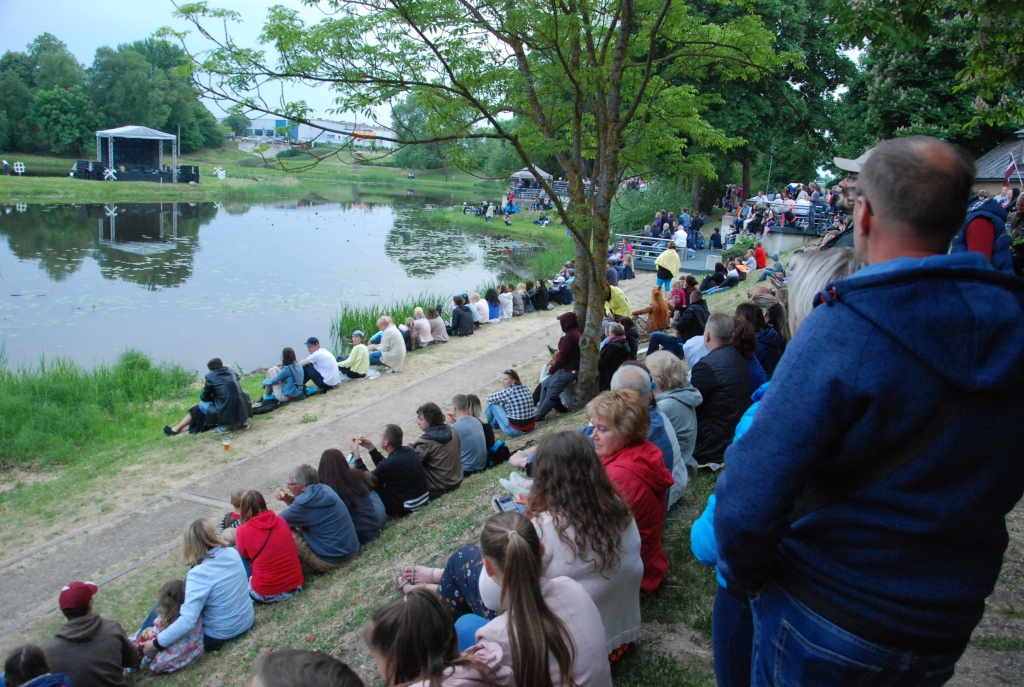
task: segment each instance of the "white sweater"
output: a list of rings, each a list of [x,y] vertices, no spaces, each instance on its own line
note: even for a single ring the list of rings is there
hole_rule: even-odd
[[[500,319],[510,319],[513,314],[513,297],[511,293],[503,293],[498,296],[500,304]]]
[[[643,576],[643,563],[640,556],[641,540],[635,520],[623,531],[621,558],[617,569],[598,572],[593,553],[587,553],[587,563],[578,556],[574,557],[555,529],[551,515],[545,511],[533,520],[545,548],[545,581],[563,576],[573,579],[585,589],[598,608],[604,627],[608,655],[621,645],[640,639],[641,621],[639,597],[641,580]],[[479,582],[482,602],[490,609],[499,611],[501,588],[482,569]],[[570,525],[565,531],[570,541],[574,538],[574,528]]]

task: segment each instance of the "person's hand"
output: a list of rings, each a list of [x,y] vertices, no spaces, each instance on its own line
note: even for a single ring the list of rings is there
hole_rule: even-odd
[[[151,659],[155,658],[158,652],[155,645],[153,641],[146,641],[143,646],[142,649],[145,656]]]
[[[452,425],[457,421],[453,413],[450,412],[445,414],[445,424]]]
[[[353,437],[350,441],[350,450],[352,454],[358,457],[360,453],[360,443],[359,438]]]
[[[358,438],[358,442],[361,447],[366,448],[370,450],[374,450],[376,448],[373,442],[366,437],[361,434]]]

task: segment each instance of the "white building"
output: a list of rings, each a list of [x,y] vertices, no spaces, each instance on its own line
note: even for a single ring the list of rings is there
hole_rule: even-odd
[[[295,142],[312,142],[339,145],[347,144],[351,141],[354,146],[367,148],[374,147],[391,149],[395,147],[394,142],[381,140],[378,137],[395,138],[395,132],[388,128],[366,122],[366,123],[314,119],[308,124],[300,124],[294,125],[288,136]]]

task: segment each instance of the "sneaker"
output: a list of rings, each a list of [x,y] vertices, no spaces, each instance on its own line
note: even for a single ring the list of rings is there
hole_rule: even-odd
[[[229,432],[229,428],[225,426],[218,426],[212,431],[215,433],[221,434]]]
[[[250,423],[247,421],[241,425],[242,430],[243,429],[249,429],[250,427]]]
[[[515,481],[509,479],[499,478],[499,482],[503,488],[507,490],[514,497],[521,495],[525,495],[529,494],[529,490],[523,488]]]

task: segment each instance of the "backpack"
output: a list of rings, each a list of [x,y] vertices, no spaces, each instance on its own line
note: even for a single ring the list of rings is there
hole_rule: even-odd
[[[975,220],[980,219],[990,222],[993,227],[993,241],[991,261],[994,268],[998,271],[1014,274],[1012,255],[1010,248],[1010,239],[1005,229],[1006,213],[1005,209],[993,199],[978,199],[969,205],[967,215],[961,228],[953,241],[950,253],[968,252],[967,241],[967,233],[969,225]]]
[[[504,441],[498,440],[492,447],[488,453],[488,467],[490,468],[502,463],[507,462],[511,456],[510,450],[507,446]]]

